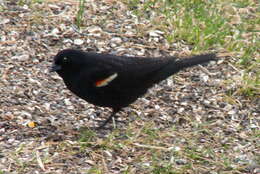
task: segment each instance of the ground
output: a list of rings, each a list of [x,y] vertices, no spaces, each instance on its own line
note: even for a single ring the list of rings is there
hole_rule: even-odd
[[[72,0],[60,1],[51,0],[41,1],[0,1],[0,130],[0,173],[6,174],[67,173],[121,173],[188,174],[260,173],[259,142],[259,86],[255,85],[250,88],[243,77],[250,77],[260,73],[258,68],[248,71],[237,63],[240,51],[230,51],[222,46],[208,47],[206,52],[216,52],[218,56],[218,61],[188,69],[179,73],[156,85],[144,96],[118,114],[119,121],[114,129],[106,129],[97,131],[92,128],[98,125],[97,120],[105,120],[110,113],[110,109],[97,107],[80,99],[67,90],[61,79],[54,73],[49,72],[53,57],[58,51],[67,48],[77,48],[85,50],[121,55],[142,56],[177,56],[181,58],[196,53],[204,53],[195,49],[196,45],[189,44],[184,40],[165,37],[167,30],[156,27],[146,15],[142,16],[133,5],[134,1],[115,1],[111,0],[93,1],[88,0],[84,5],[84,11],[80,13],[77,2]],[[252,54],[254,61],[253,67],[259,66],[259,53]],[[249,4],[246,13],[256,14],[254,6]],[[155,15],[155,24],[159,18]],[[80,30],[76,24],[81,25]],[[255,36],[260,36],[258,31]]]

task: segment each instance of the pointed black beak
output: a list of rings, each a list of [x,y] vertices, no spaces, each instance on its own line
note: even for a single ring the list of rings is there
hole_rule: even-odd
[[[51,72],[55,72],[61,70],[61,66],[59,65],[53,64],[49,71]]]

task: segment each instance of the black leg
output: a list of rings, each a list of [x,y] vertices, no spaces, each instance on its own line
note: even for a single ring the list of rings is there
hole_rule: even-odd
[[[116,114],[120,109],[113,109],[113,111],[109,117],[99,126],[98,127],[97,129],[101,129],[105,127],[105,125],[109,122],[114,118]]]

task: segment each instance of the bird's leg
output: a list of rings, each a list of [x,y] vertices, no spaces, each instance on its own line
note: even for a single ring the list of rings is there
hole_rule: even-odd
[[[113,109],[113,110],[110,116],[96,129],[100,129],[104,128],[104,126],[114,118],[116,114],[120,109]]]

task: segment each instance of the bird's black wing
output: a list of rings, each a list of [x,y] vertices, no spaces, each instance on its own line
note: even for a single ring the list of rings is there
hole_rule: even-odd
[[[111,85],[114,84],[118,87],[124,88],[125,87],[137,87],[141,85],[151,78],[171,61],[175,58],[151,58],[135,57],[117,56],[109,54],[104,54],[88,53],[86,57],[91,57],[91,59],[87,59],[88,68],[87,66],[84,73],[83,71],[83,76],[87,76],[89,82],[93,84],[97,81],[105,79],[116,73],[117,77],[111,81]]]
[[[147,79],[152,78],[153,72],[156,73],[163,65],[162,61],[152,61],[145,58],[138,58],[120,57],[114,56],[110,57],[104,56],[99,58],[95,57],[92,60],[92,65],[87,68],[81,72],[80,77],[80,82],[79,86],[80,90],[81,97],[91,103],[101,106],[114,106],[123,107],[135,101],[137,98],[146,93],[147,89],[152,86],[152,82],[151,84],[146,83]]]
[[[140,87],[141,88],[147,88],[151,87],[154,83],[154,77],[156,77],[158,73],[160,73],[165,67],[174,62],[175,62],[175,58],[166,58],[168,57],[160,58],[153,58],[133,57],[126,57],[123,61],[121,69],[120,68],[122,75],[122,80],[124,79],[128,79],[128,83],[123,83],[124,85],[128,85],[136,88]]]

